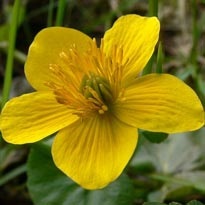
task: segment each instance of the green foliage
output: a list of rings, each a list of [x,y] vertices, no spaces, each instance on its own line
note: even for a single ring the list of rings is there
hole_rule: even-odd
[[[168,204],[156,202],[147,202],[142,205],[183,205],[180,203],[176,202],[172,202]],[[193,200],[191,201],[185,204],[188,205],[204,205],[199,201]]]
[[[202,158],[203,154],[199,146],[192,141],[192,138],[187,137],[185,134],[180,134],[176,135],[172,135],[166,140],[160,144],[154,144],[148,141],[144,140],[130,163],[131,167],[134,167],[134,170],[142,170],[142,167],[144,167],[144,176],[153,181],[158,182],[152,189],[152,191],[148,191],[148,201],[161,201],[167,200],[171,201],[173,200],[177,201],[190,195],[195,194],[204,196],[205,190],[205,171],[199,171],[200,167],[204,165],[205,161],[203,157]],[[151,167],[153,169],[145,169]]]
[[[169,205],[182,205],[180,203],[176,202],[173,202],[169,203]]]
[[[71,180],[57,169],[54,164],[48,146],[41,145],[41,146],[36,147],[31,151],[28,162],[28,186],[31,196],[33,200],[36,205],[54,205],[58,204],[65,205],[69,204],[74,205],[132,205],[134,200],[134,188],[130,179],[126,175],[122,175],[119,179],[107,187],[101,190],[90,191],[83,189]]]
[[[156,73],[162,73],[163,61],[164,56],[162,47],[162,43],[160,42],[158,47],[157,58]]]
[[[204,205],[200,202],[195,200],[193,200],[188,203],[186,204],[189,205]]]
[[[147,202],[143,203],[143,205],[167,205],[165,203],[153,202]]]
[[[167,133],[149,132],[151,131],[141,131],[140,133],[148,140],[153,143],[160,143],[167,139],[168,135]]]

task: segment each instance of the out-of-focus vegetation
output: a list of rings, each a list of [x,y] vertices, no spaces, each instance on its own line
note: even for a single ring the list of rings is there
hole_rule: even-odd
[[[151,143],[145,135],[141,132],[139,145],[133,158],[122,176],[115,182],[103,190],[91,192],[83,190],[56,169],[50,156],[50,150],[47,141],[44,147],[36,145],[31,150],[30,146],[16,146],[8,144],[1,139],[0,144],[0,205],[59,205],[63,204],[76,205],[80,204],[95,205],[131,205],[154,201],[168,203],[175,201],[185,204],[192,200],[197,200],[205,204],[205,129],[203,128],[198,131],[170,136],[161,143]],[[163,1],[149,0],[79,0],[21,0],[16,21],[16,39],[14,53],[12,68],[10,72],[12,78],[11,89],[8,81],[9,98],[31,91],[32,89],[28,84],[24,75],[24,65],[29,46],[37,32],[46,27],[58,25],[78,29],[92,37],[101,38],[106,30],[111,27],[114,20],[121,15],[131,13],[143,15],[151,15],[158,10],[157,14],[161,23],[160,41],[162,46],[163,57],[162,72],[170,73],[182,79],[196,91],[202,102],[205,106],[205,0],[171,0]],[[6,97],[4,92],[6,69],[8,62],[9,45],[13,26],[12,14],[14,13],[14,4],[18,1],[1,0],[0,5],[0,89],[1,103]],[[153,62],[151,70],[156,71],[156,66]],[[193,201],[189,205],[201,203]]]

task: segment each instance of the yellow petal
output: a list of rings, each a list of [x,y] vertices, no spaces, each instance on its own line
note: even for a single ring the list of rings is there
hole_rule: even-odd
[[[112,28],[105,33],[104,40],[104,51],[107,55],[112,56],[113,54],[113,50],[115,46],[123,50],[123,64],[127,63],[124,69],[124,79],[127,84],[130,78],[135,78],[139,73],[144,68],[151,56],[154,50],[154,48],[158,40],[159,32],[160,27],[158,19],[155,17],[143,17],[136,15],[131,14],[131,15],[122,16],[115,22]]]
[[[8,142],[16,144],[21,144],[34,142],[40,140],[45,137],[65,127],[75,121],[77,117],[71,114],[71,111],[61,104],[57,103],[52,93],[46,92],[34,92],[36,93],[26,94],[21,96],[13,99],[6,103],[5,107],[3,108],[0,120],[0,126],[2,133],[4,139]]]
[[[97,189],[102,188],[117,178],[121,173],[131,157],[136,146],[137,140],[137,129],[123,123],[111,116],[102,115],[102,116],[97,115],[92,118],[81,120],[78,121],[59,132],[54,141],[52,148],[52,152],[55,164],[59,168],[72,179],[86,189]]]
[[[136,83],[131,86],[125,91],[124,96],[124,101],[116,103],[114,111],[115,115],[122,121],[137,127],[143,129],[151,131],[172,133],[190,131],[198,129],[202,126],[204,121],[204,117],[203,108],[199,99],[193,90],[183,82],[177,78],[173,76],[166,74],[151,74],[140,78],[136,80]]]
[[[62,59],[60,57],[60,53],[63,52],[68,53],[70,48],[74,45],[76,46],[79,52],[87,50],[89,43],[93,41],[88,36],[84,34],[79,31],[73,29],[60,27],[51,27],[42,30],[37,34],[34,40],[29,49],[27,60],[25,66],[25,73],[28,80],[33,87],[38,90],[46,90],[49,88],[45,84],[45,82],[49,82],[52,77],[52,81],[54,76],[53,76],[49,69],[49,64],[55,64],[61,67],[62,63]]]

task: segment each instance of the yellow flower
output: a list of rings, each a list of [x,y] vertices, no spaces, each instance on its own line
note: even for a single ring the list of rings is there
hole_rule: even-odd
[[[100,46],[96,46],[96,41],[79,31],[70,28],[54,27],[44,29],[38,33],[30,48],[25,66],[25,74],[30,84],[35,88],[36,92],[20,96],[9,101],[3,109],[1,119],[1,128],[4,139],[8,142],[16,144],[30,143],[38,141],[53,133],[58,131],[52,146],[52,154],[56,166],[84,188],[93,189],[102,188],[114,180],[119,176],[130,159],[137,144],[137,128],[157,132],[165,132],[169,133],[189,131],[197,129],[203,125],[204,119],[203,108],[197,96],[191,88],[175,77],[167,74],[151,74],[144,76],[139,75],[153,53],[159,35],[159,20],[155,17],[142,17],[135,15],[127,15],[121,17],[116,21],[111,29],[106,32]]]

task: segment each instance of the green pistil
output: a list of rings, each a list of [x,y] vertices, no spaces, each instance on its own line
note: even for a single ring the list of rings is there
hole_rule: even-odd
[[[88,74],[90,75],[85,75],[82,80],[80,90],[82,94],[86,97],[84,98],[96,98],[90,90],[91,89],[97,93],[98,97],[103,103],[107,105],[108,104],[112,101],[112,95],[110,85],[108,81],[104,78],[96,75],[93,73]]]

